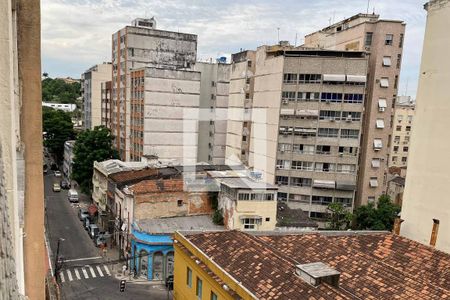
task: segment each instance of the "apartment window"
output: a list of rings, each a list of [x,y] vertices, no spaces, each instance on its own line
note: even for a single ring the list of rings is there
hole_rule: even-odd
[[[345,207],[351,207],[352,205],[352,198],[348,198],[336,197],[335,200],[336,203],[340,203]]]
[[[275,166],[279,169],[289,169],[290,167],[290,161],[286,160],[277,160],[277,165]]]
[[[289,197],[289,201],[299,202],[304,203],[310,203],[310,197],[309,195],[295,194],[290,194]]]
[[[187,270],[186,281],[187,286],[191,288],[192,286],[192,271],[188,266]]]
[[[252,66],[252,61],[250,60],[247,61],[247,65],[250,69]]]
[[[364,98],[363,94],[345,94],[344,97],[344,103],[362,103]]]
[[[245,141],[243,142],[247,141],[247,136],[242,136],[242,141]]]
[[[288,185],[289,183],[289,177],[285,176],[276,176],[276,178],[275,182],[279,185]]]
[[[265,220],[266,222],[270,222],[270,217],[266,217]]]
[[[410,141],[410,137],[409,136],[405,136],[404,139],[404,143],[408,143]]]
[[[399,39],[399,48],[402,48],[403,47],[404,35],[405,34],[400,34]]]
[[[402,162],[405,162],[403,163],[407,162],[407,157],[402,157]]]
[[[375,202],[375,197],[371,197],[373,196],[369,197],[368,198],[368,203],[372,203]]]
[[[370,47],[372,45],[373,33],[374,32],[366,32],[365,39],[365,45],[366,47]]]
[[[260,219],[252,218],[245,218],[243,219],[242,220],[244,228],[245,229],[250,230],[255,230],[260,221]]]
[[[370,187],[374,188],[378,187],[378,181],[377,177],[370,177],[369,184]]]
[[[292,186],[309,187],[312,185],[312,179],[308,178],[292,177],[291,180],[291,184]]]
[[[400,136],[395,136],[394,138],[394,142],[397,143],[401,142],[400,141]]]
[[[302,83],[321,83],[321,78],[322,80],[321,74],[300,74],[299,77],[299,82]]]
[[[393,45],[393,34],[386,34],[385,39],[385,45]]]
[[[393,162],[397,162],[398,158],[397,156],[392,156],[392,160]]]
[[[326,196],[319,196],[313,195],[312,198],[312,204],[326,205],[330,205],[328,204],[332,203],[332,197]]]
[[[404,148],[403,146],[403,151],[406,152],[408,152],[409,148],[410,147],[405,146]]]
[[[398,54],[397,57],[396,68],[399,69],[400,69],[401,63],[401,57],[402,59],[401,54]]]
[[[215,87],[216,83],[215,85],[215,81],[211,81],[211,86],[214,87]]]
[[[284,73],[284,77],[283,82],[287,84],[296,84],[297,82],[297,74],[290,73],[286,73],[285,75]]]
[[[343,113],[342,111],[342,119],[346,121],[360,121],[361,119],[361,112],[344,111]]]
[[[338,151],[340,155],[352,156],[356,156],[357,154],[357,148],[355,147],[349,147],[339,146]]]
[[[218,296],[212,291],[211,290],[210,300],[218,300]]]
[[[335,164],[327,163],[316,162],[315,165],[315,171],[324,172],[331,172],[335,171]]]
[[[311,211],[310,214],[310,218],[318,220],[324,220],[329,218],[329,214],[327,213]]]
[[[315,137],[316,135],[316,129],[311,128],[295,127],[294,129],[294,133],[295,135],[299,135],[305,137]]]
[[[387,77],[384,77],[380,79],[380,86],[384,88],[388,88],[389,86],[389,81]]]
[[[396,131],[401,131],[402,127],[401,125],[397,125],[396,127]]]
[[[337,172],[342,173],[354,173],[356,170],[356,165],[352,164],[338,164],[337,167]]]
[[[202,281],[201,279],[197,277],[196,286],[196,295],[198,299],[201,299],[202,297]]]
[[[327,145],[320,145],[316,146],[316,154],[327,154],[327,155],[331,153],[331,146]]]
[[[326,137],[331,138],[338,137],[339,129],[331,128],[319,128],[318,132],[318,136],[321,137]]]
[[[291,146],[293,145],[285,143],[281,143],[279,144],[278,145],[278,150],[281,152],[286,152],[284,151],[288,152],[291,151]]]
[[[399,148],[399,146],[394,146],[393,149],[394,152],[398,152]]]
[[[342,102],[343,95],[341,94],[343,93],[322,93],[321,96],[321,101],[324,102],[334,102],[338,103]]]
[[[384,66],[388,66],[387,67],[391,66],[392,62],[391,64],[391,57],[389,56],[385,56],[383,57],[383,61],[382,65]]]
[[[378,150],[382,149],[382,140],[380,139],[374,139],[374,150],[378,151]]]
[[[394,79],[394,89],[397,89],[398,85],[398,80],[399,78],[397,74]]]
[[[279,192],[277,194],[277,199],[280,201],[287,201],[287,193]]]
[[[183,200],[177,200],[177,206],[179,207],[183,206]]]
[[[399,123],[403,121],[403,115],[399,115],[398,114],[397,119]]]
[[[246,151],[244,150],[245,149],[241,150],[241,155],[245,156],[246,155]]]
[[[315,149],[314,145],[296,144],[294,144],[293,147],[293,152],[304,154],[314,154],[314,149]]]
[[[246,100],[250,99],[250,94],[248,93],[245,94],[245,99],[248,99]]]
[[[313,168],[314,163],[313,162],[297,161],[292,161],[292,169],[304,170],[309,171],[313,171],[314,167]]]
[[[341,118],[341,112],[339,111],[333,111],[321,110],[320,112],[319,119],[322,120],[332,120],[332,121],[336,120],[340,120]]]
[[[296,93],[294,92],[289,92],[283,91],[282,94],[282,100],[285,101],[295,101],[296,99]]]
[[[358,139],[359,137],[359,130],[353,129],[341,129],[341,138],[350,139]]]
[[[298,92],[298,100],[309,101],[318,101],[320,97],[320,93],[316,92]]]
[[[412,123],[413,117],[413,115],[408,115],[407,117],[408,123]]]
[[[405,128],[407,132],[410,132],[411,130],[411,126],[406,126],[406,128]]]

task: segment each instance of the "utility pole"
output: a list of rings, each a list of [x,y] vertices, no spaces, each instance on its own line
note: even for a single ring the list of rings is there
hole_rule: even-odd
[[[59,238],[57,244],[56,254],[55,258],[54,267],[54,275],[57,282],[58,280],[58,272],[59,266],[58,262],[60,246],[60,242],[65,240],[63,238]]]

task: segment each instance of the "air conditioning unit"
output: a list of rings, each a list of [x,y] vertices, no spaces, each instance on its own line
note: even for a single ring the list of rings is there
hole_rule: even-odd
[[[339,156],[342,157],[345,155],[343,153],[339,153]]]
[[[352,118],[351,117],[347,117],[346,120],[346,122],[352,122]]]
[[[380,112],[384,112],[385,110],[385,108],[384,107],[380,107],[379,110]]]
[[[286,100],[282,100],[282,102],[285,106],[286,105],[290,102],[289,101],[285,99]]]
[[[335,120],[335,118],[333,117],[329,119],[331,120],[329,121],[334,122]]]
[[[306,134],[302,134],[302,138],[307,138],[307,135]]]
[[[280,153],[284,153],[285,151],[283,148],[281,151],[280,149]]]
[[[326,103],[329,104],[332,102],[330,100],[326,100]]]
[[[288,135],[288,132],[284,131],[286,132],[283,132],[283,135],[286,136]]]

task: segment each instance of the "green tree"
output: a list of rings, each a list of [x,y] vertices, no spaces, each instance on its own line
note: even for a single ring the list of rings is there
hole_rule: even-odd
[[[378,204],[370,203],[366,205],[360,207],[356,209],[354,213],[355,229],[362,230],[387,230],[391,231],[393,228],[394,221],[401,209],[400,206],[394,204],[388,195],[381,195],[378,200]]]
[[[330,203],[328,206],[328,211],[330,212],[328,220],[327,228],[331,230],[343,230],[347,229],[350,225],[351,221],[353,217],[351,213],[341,204],[343,203],[339,203],[335,202],[337,203]]]
[[[43,101],[49,102],[68,103],[72,104],[76,104],[76,99],[81,96],[80,90],[81,86],[79,82],[71,83],[67,83],[61,79],[53,79],[49,77],[45,77],[42,81],[42,97]]]
[[[70,114],[66,112],[59,110],[55,110],[51,108],[47,107],[43,107],[43,130],[45,133],[45,137],[44,144],[48,149],[55,157],[59,163],[63,158],[64,150],[64,145],[65,141],[73,139],[75,136],[72,123]]]
[[[77,138],[74,147],[74,157],[72,178],[78,182],[83,192],[90,193],[92,180],[94,161],[102,161],[113,158],[118,158],[118,154],[116,150],[112,148],[112,137],[109,130],[103,126],[98,126],[91,130],[86,130],[80,133]]]

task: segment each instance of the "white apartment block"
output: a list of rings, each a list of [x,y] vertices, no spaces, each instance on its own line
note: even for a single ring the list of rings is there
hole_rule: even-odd
[[[42,106],[45,107],[49,107],[54,109],[61,110],[67,112],[71,112],[75,111],[76,107],[76,104],[55,103],[52,102],[42,102]]]
[[[87,129],[93,129],[94,127],[102,125],[101,119],[102,107],[102,88],[101,86],[102,82],[109,81],[111,80],[112,68],[111,63],[104,63],[93,66],[81,75],[81,87],[84,115],[84,127]]]
[[[72,175],[72,171],[74,155],[73,150],[75,144],[75,140],[69,140],[64,143],[64,153],[63,168],[63,172],[65,177],[70,180]]]
[[[364,51],[368,53],[369,61],[367,81],[367,97],[364,104],[363,129],[360,158],[360,165],[356,201],[356,205],[363,205],[375,201],[384,193],[389,153],[390,153],[389,140],[392,130],[390,121],[394,113],[393,108],[396,97],[401,66],[405,25],[404,21],[380,19],[378,15],[372,14],[359,14],[305,36],[305,46],[308,47],[335,50]]]
[[[200,110],[198,129],[198,147],[197,162],[205,162],[216,165],[221,165],[225,163],[225,150],[227,129],[229,85],[230,85],[230,75],[231,65],[219,60],[215,63],[203,62],[197,62],[193,69],[201,73],[200,100],[199,104]]]
[[[414,114],[415,116],[415,102],[408,96],[398,96],[395,104],[393,122],[393,131],[391,141],[391,148],[389,162],[389,167],[396,167],[405,168],[407,167],[407,163],[410,145],[410,140],[412,133]]]
[[[160,93],[168,95],[169,89],[173,95],[179,95],[174,98],[169,98],[170,102],[163,105],[168,108],[173,101],[177,102],[187,87],[178,91],[179,86],[170,86],[170,79],[177,75],[181,75],[183,69],[189,69],[196,63],[197,43],[197,35],[157,30],[155,19],[137,19],[133,21],[132,26],[127,26],[112,35],[112,66],[111,121],[110,128],[115,138],[116,145],[122,160],[130,161],[131,151],[135,151],[134,160],[137,153],[143,153],[144,147],[133,146],[131,141],[137,130],[132,131],[133,124],[131,122],[132,113],[131,102],[131,80],[130,73],[134,70],[146,67],[154,68],[146,70],[146,74],[160,74],[165,71],[157,71],[155,68],[173,70],[171,75],[167,74],[167,78],[158,77],[153,79],[151,93],[158,94],[158,90],[153,84],[158,81],[162,81],[169,86],[164,86]],[[162,150],[165,146],[161,148],[158,141],[145,147],[149,152],[163,154]],[[197,147],[191,147],[189,157],[196,156]],[[194,94],[199,95],[199,85],[194,84]],[[180,144],[180,141],[167,141],[162,144],[167,146],[171,143]],[[170,130],[180,131],[178,123]],[[162,138],[164,134],[160,132],[154,134]],[[169,151],[163,155],[170,156],[173,152]],[[187,106],[193,106],[192,98]],[[186,83],[187,78],[179,80]],[[148,133],[146,137],[150,138],[152,134]],[[194,140],[193,144],[197,144],[197,139]],[[198,99],[194,101],[198,106]],[[175,152],[179,155],[179,148]],[[174,119],[182,117],[179,115]]]

